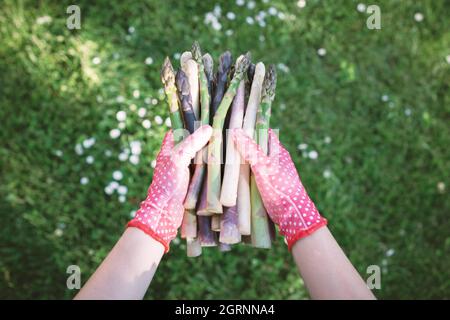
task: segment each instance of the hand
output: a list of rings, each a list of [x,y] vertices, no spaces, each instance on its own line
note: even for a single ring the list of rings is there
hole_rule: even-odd
[[[209,140],[212,133],[212,128],[205,124],[176,146],[174,144],[173,134],[170,130],[164,138],[161,149],[158,155],[152,183],[149,187],[147,197],[141,204],[140,208],[136,213],[135,218],[128,223],[128,227],[134,227],[140,229],[162,244],[165,248],[165,252],[169,252],[169,247],[170,241],[176,237],[177,231],[181,224],[184,211],[183,202],[186,195],[189,181],[189,165],[191,160],[199,150],[203,148]]]
[[[327,224],[327,220],[322,217],[318,212],[314,204],[309,197],[301,182],[293,162],[288,152],[281,144],[278,138],[273,131],[269,129],[269,155],[266,155],[256,143],[241,129],[235,129],[233,133],[233,138],[238,149],[245,161],[249,162],[252,171],[255,177],[256,183],[265,207],[270,217],[275,224],[279,225],[280,233],[285,237],[290,251],[296,241],[311,234],[319,228]]]

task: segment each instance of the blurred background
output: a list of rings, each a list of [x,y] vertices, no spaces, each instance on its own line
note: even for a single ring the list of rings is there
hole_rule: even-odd
[[[83,284],[116,242],[146,194],[162,137],[169,127],[167,107],[163,99],[159,74],[163,59],[167,54],[178,68],[179,55],[198,39],[204,51],[216,58],[228,48],[235,57],[250,49],[254,61],[276,64],[278,72],[277,94],[273,108],[272,126],[280,129],[280,138],[292,155],[304,184],[319,210],[329,221],[329,227],[364,279],[368,265],[379,265],[382,271],[381,290],[374,291],[378,298],[450,298],[449,152],[450,80],[450,3],[446,1],[379,1],[367,3],[361,1],[275,0],[187,1],[48,1],[2,0],[0,6],[0,210],[2,228],[0,234],[0,298],[68,299],[77,293],[66,288],[68,265],[80,265]],[[184,241],[176,239],[162,262],[146,297],[150,299],[308,299],[307,292],[282,239],[278,238],[271,250],[260,250],[238,244],[230,253],[220,253],[216,248],[206,248],[199,258],[186,258]],[[81,30],[70,30],[66,27],[67,7],[73,3],[81,8]],[[381,11],[381,30],[371,30],[366,27],[367,6],[377,4]]]

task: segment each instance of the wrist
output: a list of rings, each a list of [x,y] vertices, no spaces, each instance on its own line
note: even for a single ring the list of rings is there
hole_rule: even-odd
[[[128,228],[135,228],[139,229],[152,238],[161,244],[164,248],[164,253],[168,252],[170,248],[169,246],[170,242],[170,240],[165,239],[148,225],[142,222],[137,219],[132,219],[127,225]]]
[[[326,226],[328,222],[326,218],[320,217],[320,220],[312,225],[306,229],[300,229],[296,230],[294,234],[291,236],[286,236],[286,241],[288,246],[288,250],[291,251],[294,245],[301,239],[309,236],[315,232],[319,229]]]

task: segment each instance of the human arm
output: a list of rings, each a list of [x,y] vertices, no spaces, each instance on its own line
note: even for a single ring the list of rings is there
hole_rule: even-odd
[[[269,130],[269,155],[264,154],[258,145],[241,130],[234,130],[233,137],[237,147],[245,161],[249,162],[265,207],[270,217],[279,227],[280,233],[284,236],[290,250],[312,298],[317,299],[371,299],[375,298],[335,240],[326,226],[328,221],[321,216],[311,200],[301,182],[288,151],[283,147],[272,130]]]
[[[206,125],[201,127],[175,147],[172,130],[166,135],[159,153],[152,183],[149,187],[147,197],[142,203],[134,218],[128,223],[128,227],[118,242],[100,266],[74,299],[142,299],[151,281],[163,254],[169,251],[170,242],[176,237],[177,231],[181,224],[184,210],[183,201],[186,194],[189,180],[189,165],[191,160],[195,155],[208,141],[212,132],[212,128]]]

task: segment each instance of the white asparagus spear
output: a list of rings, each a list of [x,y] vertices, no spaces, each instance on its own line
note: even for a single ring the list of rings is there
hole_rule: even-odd
[[[245,106],[244,102],[245,94],[245,82],[242,80],[239,86],[231,108],[231,113],[229,127],[226,133],[227,134],[226,159],[223,178],[220,200],[223,206],[232,207],[236,205],[237,193],[241,159],[238,151],[232,139],[227,138],[231,129],[238,128],[242,128],[243,119]]]
[[[180,62],[181,68],[186,74],[188,78],[192,100],[192,106],[196,119],[200,119],[199,116],[199,89],[198,70],[198,66],[196,62],[192,58],[192,54],[189,52],[185,52],[180,58]],[[190,59],[189,57],[190,54]]]
[[[251,235],[251,211],[250,188],[250,168],[248,164],[241,164],[238,185],[238,197],[239,201],[237,201],[238,213],[239,230],[242,235]],[[259,61],[256,65],[249,98],[242,126],[245,132],[251,137],[253,137],[255,128],[257,111],[261,100],[261,94],[262,86],[265,74],[265,67],[263,63]]]

